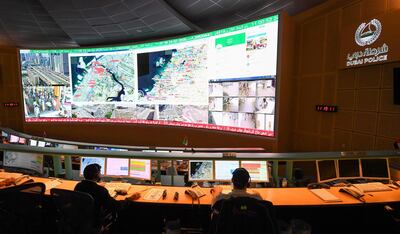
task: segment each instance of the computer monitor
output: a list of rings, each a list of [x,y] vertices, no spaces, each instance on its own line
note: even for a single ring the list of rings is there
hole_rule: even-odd
[[[8,167],[17,168],[27,169],[41,174],[43,173],[43,155],[39,154],[18,152],[6,151],[4,155],[4,161],[3,163],[4,167]]]
[[[8,133],[4,131],[1,131],[1,136],[7,138],[8,137]]]
[[[239,168],[239,161],[217,160],[215,162],[215,180],[230,181],[232,178],[232,174],[235,169]]]
[[[30,139],[29,141],[29,145],[32,146],[37,146],[37,140]]]
[[[317,168],[318,182],[321,182],[333,180],[339,177],[337,175],[337,170],[335,160],[317,160],[317,164],[316,162]]]
[[[127,158],[107,158],[106,161],[106,173],[104,173],[108,176],[128,176],[129,174],[129,159]]]
[[[20,137],[18,143],[21,144],[25,145],[26,143],[26,138],[24,138]]]
[[[101,174],[104,175],[105,169],[105,158],[99,157],[81,157],[80,174],[82,177],[85,168],[89,165],[95,163],[100,165],[101,167]]]
[[[382,158],[378,159],[361,159],[362,177],[374,179],[389,179],[390,177],[388,162],[387,158]]]
[[[8,142],[13,143],[18,143],[19,141],[19,137],[14,135],[10,135],[10,141]]]
[[[213,162],[214,161],[208,160],[190,160],[189,163],[189,181],[203,181],[212,180],[214,179]]]
[[[151,160],[135,159],[130,159],[129,168],[129,177],[131,177],[136,179],[147,180],[151,180]]]
[[[241,167],[246,169],[249,172],[251,179],[252,182],[269,182],[268,164],[267,161],[241,161]]]
[[[46,146],[46,142],[42,141],[38,141],[38,142],[37,146],[40,147],[45,147]]]
[[[361,177],[359,159],[341,159],[339,160],[338,161],[338,166],[339,176],[337,177],[344,178],[356,178]]]

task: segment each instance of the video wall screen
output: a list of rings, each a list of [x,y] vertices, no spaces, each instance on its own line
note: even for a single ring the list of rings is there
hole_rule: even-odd
[[[167,125],[211,129],[275,137],[275,121],[278,37],[278,14],[267,18],[211,32],[162,41],[113,47],[93,48],[37,50],[20,50],[20,54],[25,120],[29,122],[88,122],[127,123]]]

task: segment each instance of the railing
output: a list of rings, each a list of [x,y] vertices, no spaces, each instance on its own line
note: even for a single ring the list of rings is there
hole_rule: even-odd
[[[4,128],[0,128],[1,130],[11,134],[29,139],[33,139],[60,144],[74,145],[82,147],[106,147],[124,149],[129,151],[110,151],[86,149],[66,149],[55,147],[38,147],[25,145],[11,144],[0,144],[0,151],[27,152],[53,156],[55,173],[60,173],[61,167],[61,156],[64,156],[64,160],[67,178],[72,175],[71,156],[99,157],[128,158],[142,159],[163,160],[188,160],[192,159],[217,160],[263,160],[272,161],[272,174],[273,178],[278,178],[278,169],[279,161],[285,161],[286,165],[286,169],[285,174],[286,178],[292,178],[292,173],[293,161],[319,160],[334,159],[371,158],[393,158],[400,157],[400,151],[389,150],[381,151],[357,151],[335,152],[310,152],[288,153],[269,153],[265,152],[259,153],[264,150],[261,148],[221,148],[221,151],[217,148],[203,148],[155,147],[155,148],[140,146],[133,146],[111,145],[67,141],[33,136],[18,132],[11,129]],[[152,150],[155,152],[146,152]]]

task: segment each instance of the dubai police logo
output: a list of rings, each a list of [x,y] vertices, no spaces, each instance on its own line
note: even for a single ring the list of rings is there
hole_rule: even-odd
[[[379,37],[381,33],[382,29],[382,25],[380,21],[376,19],[372,19],[369,23],[362,23],[357,29],[355,33],[355,40],[358,45],[361,46],[369,45],[375,42]]]

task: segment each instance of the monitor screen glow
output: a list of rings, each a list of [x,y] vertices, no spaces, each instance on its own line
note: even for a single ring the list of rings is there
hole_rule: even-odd
[[[192,181],[201,181],[214,180],[213,161],[209,160],[190,160],[189,163],[189,180]]]
[[[24,138],[20,137],[18,143],[21,144],[26,144],[26,138]]]
[[[4,155],[4,161],[3,163],[5,167],[9,167],[20,168],[31,170],[42,174],[43,172],[43,155],[39,154],[29,153],[16,152],[6,151]]]
[[[151,160],[134,159],[130,159],[129,176],[133,178],[146,180],[150,180],[151,178]]]
[[[14,135],[10,135],[10,143],[18,143],[19,141],[19,137]]]
[[[239,161],[222,161],[216,160],[215,163],[215,180],[219,180],[230,181],[232,178],[232,174],[235,169],[239,168]]]
[[[105,169],[105,158],[99,157],[81,157],[80,171],[80,175],[83,175],[84,169],[85,169],[87,165],[93,164],[95,163],[100,165],[101,167],[101,174],[104,175]]]
[[[173,39],[137,44],[97,48],[46,49],[20,49],[21,70],[26,122],[93,122],[147,124],[177,126],[236,132],[273,137],[275,136],[275,112],[277,75],[279,20],[279,15],[273,15],[266,18],[227,28],[201,34],[185,36]],[[52,74],[45,78],[35,75],[43,73]],[[40,103],[47,103],[44,111]]]
[[[251,179],[252,182],[269,182],[268,166],[267,161],[241,161],[241,167],[246,169],[249,172]]]
[[[38,145],[36,146],[41,147],[45,147],[46,146],[46,142],[42,141],[38,141]]]
[[[109,176],[128,176],[129,174],[129,159],[121,158],[107,158],[106,161],[106,175]]]
[[[29,145],[32,146],[37,146],[37,141],[36,140],[30,139],[29,142],[30,142]]]

